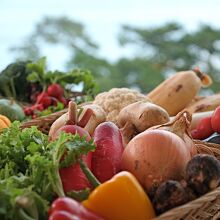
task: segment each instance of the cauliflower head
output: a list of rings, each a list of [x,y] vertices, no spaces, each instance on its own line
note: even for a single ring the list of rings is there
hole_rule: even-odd
[[[151,101],[145,96],[147,95],[142,94],[139,92],[131,89],[125,88],[114,88],[110,90],[109,91],[98,94],[95,98],[93,103],[98,105],[102,107],[105,111],[107,115],[106,119],[107,121],[111,121],[117,124],[119,112],[126,106],[132,103],[139,101]]]

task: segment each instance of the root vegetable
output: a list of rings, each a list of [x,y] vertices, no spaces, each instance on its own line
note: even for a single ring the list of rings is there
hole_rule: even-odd
[[[69,124],[74,124],[76,123],[77,113],[77,107],[75,103],[70,101],[68,107],[68,112],[60,116],[51,126],[49,132],[49,139],[51,140],[55,139],[55,135],[57,130],[63,126]]]
[[[150,128],[151,129],[159,129],[169,131],[177,135],[185,142],[186,146],[190,152],[191,156],[192,157],[197,154],[197,150],[192,138],[190,130],[191,120],[192,122],[192,117],[190,113],[186,111],[182,111],[174,118],[169,122],[161,125]]]
[[[93,104],[87,104],[89,105],[84,105],[82,108],[83,110],[79,117],[78,125],[84,127],[84,129],[88,131],[91,136],[93,135],[95,129],[98,125],[106,120],[106,114],[104,110],[100,106]],[[90,109],[93,113],[89,119],[86,123],[82,124],[83,123],[82,118],[83,120],[83,115],[85,115],[86,111],[89,111]]]
[[[139,133],[140,133],[153,126],[163,124],[169,121],[169,116],[167,112],[162,108],[161,107],[149,102],[140,101],[131,104],[122,109],[119,114],[118,121],[119,126],[121,129],[123,135],[124,141],[127,144],[133,137]]]
[[[220,185],[220,163],[214,156],[203,154],[199,155],[197,155],[191,159],[187,165],[186,170],[186,180],[189,187],[192,188],[195,193],[199,196],[200,196],[216,188]]]
[[[117,173],[121,170],[121,159],[124,148],[122,140],[122,136],[120,131],[118,127],[112,122],[106,122],[99,124],[95,130],[93,138],[96,145],[96,149],[94,153],[93,151],[92,158],[92,171],[93,173],[100,182],[102,182],[106,181],[110,179]]]
[[[81,169],[79,163],[75,163],[77,164],[70,165],[69,167],[60,168],[59,171],[63,186],[64,192],[69,192],[73,190],[82,190],[90,186],[89,182],[85,175]],[[70,133],[74,135],[77,134],[82,137],[85,137],[88,142],[91,138],[88,132],[82,128],[76,125],[65,125],[58,129],[55,134],[53,138],[57,138],[61,132],[63,132]],[[82,159],[87,166],[91,169],[91,164],[92,154],[91,152],[86,155],[82,155]]]
[[[183,177],[186,165],[191,158],[189,150],[184,142],[181,138],[174,134],[168,131],[160,130],[146,130],[133,138],[129,143],[125,149],[122,156],[122,170],[126,170],[134,174],[139,181],[145,188],[149,193],[154,185],[158,185],[165,181],[170,179],[177,180],[181,179]]]
[[[77,106],[75,102],[70,101],[68,105],[68,112],[59,117],[52,125],[49,132],[49,137],[51,141],[57,130],[63,126],[69,124],[76,124],[88,131],[90,135],[92,135],[97,125],[106,120],[104,110],[100,107],[96,105],[86,105],[82,106],[82,112],[78,116]]]
[[[155,196],[153,202],[154,207],[158,215],[168,210],[181,205],[184,204],[189,201],[189,199],[186,191],[182,185],[179,182],[171,180],[168,180],[160,185],[157,190],[155,194]]]
[[[64,93],[64,91],[62,87],[58,84],[56,83],[52,83],[54,84],[49,85],[47,89],[47,91],[48,95],[53,97],[57,98],[61,97]]]

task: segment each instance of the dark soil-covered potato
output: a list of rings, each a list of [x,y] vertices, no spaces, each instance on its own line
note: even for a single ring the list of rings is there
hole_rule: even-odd
[[[168,210],[181,205],[184,204],[189,201],[189,198],[187,193],[185,189],[179,182],[171,180],[168,180],[160,185],[156,191],[153,202],[154,207],[158,215]]]
[[[186,169],[186,179],[188,186],[189,187],[198,195],[196,196],[200,196],[216,188],[220,185],[220,162],[213,156],[204,154],[200,154],[193,157],[188,163]]]

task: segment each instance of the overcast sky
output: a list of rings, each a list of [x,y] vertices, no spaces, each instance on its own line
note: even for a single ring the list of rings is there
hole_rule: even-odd
[[[123,24],[127,24],[139,26],[149,26],[160,25],[169,21],[177,21],[184,25],[187,29],[192,30],[196,28],[201,23],[207,23],[220,28],[220,0],[186,0],[182,1],[174,0],[107,0],[37,0],[0,0],[0,70],[13,61],[13,54],[8,52],[8,48],[21,43],[25,36],[29,35],[33,30],[35,25],[45,16],[67,16],[86,25],[87,32],[91,35],[92,39],[100,45],[101,49],[101,55],[105,56],[112,60],[116,59],[120,55],[125,52],[118,47],[116,38],[119,31],[119,27]],[[60,52],[55,56],[52,54],[45,54],[48,56],[53,68],[62,68],[62,62],[68,54],[63,49],[56,49]]]

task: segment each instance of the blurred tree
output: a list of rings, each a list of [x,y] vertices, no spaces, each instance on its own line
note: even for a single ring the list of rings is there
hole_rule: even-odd
[[[96,78],[99,85],[101,85],[101,89],[107,88],[111,88],[115,83],[104,79],[107,77],[109,77],[112,66],[108,61],[102,58],[99,58],[97,54],[98,48],[97,44],[92,41],[90,37],[86,32],[82,24],[71,20],[65,17],[54,18],[52,17],[45,17],[41,22],[37,24],[33,33],[29,36],[26,39],[22,45],[11,48],[12,52],[17,54],[16,56],[18,60],[24,60],[37,59],[46,55],[43,52],[43,46],[46,45],[46,46],[50,45],[54,46],[56,45],[60,45],[64,47],[70,55],[70,58],[66,60],[66,67],[71,68],[81,68],[90,70]]]
[[[220,91],[220,63],[218,61],[220,57],[220,30],[216,29],[207,25],[201,25],[197,31],[189,33],[180,25],[176,23],[170,23],[159,27],[149,28],[139,28],[128,26],[123,26],[119,39],[121,46],[134,45],[139,53],[138,57],[145,57],[148,62],[155,64],[162,73],[171,73],[175,71],[187,70],[192,68],[198,66],[204,71],[208,73],[212,76],[214,82],[211,88],[215,91]]]
[[[151,90],[168,76],[166,75],[182,70],[187,70],[199,66],[201,70],[210,74],[214,80],[212,88],[215,92],[219,90],[220,82],[220,74],[219,76],[220,66],[219,60],[220,52],[220,30],[214,28],[207,25],[202,25],[196,31],[188,33],[179,23],[170,23],[152,28],[139,28],[126,25],[122,27],[119,37],[119,41],[122,47],[133,46],[134,52],[132,59],[123,57],[114,63],[110,63],[107,59],[99,56],[97,44],[92,41],[90,37],[86,32],[83,25],[65,17],[57,18],[46,17],[36,27],[33,34],[29,36],[23,45],[18,47],[12,48],[13,52],[17,52],[19,58],[26,59],[38,58],[45,55],[41,53],[43,44],[57,45],[61,45],[65,47],[70,55],[66,62],[66,67],[73,68],[77,67],[91,70],[101,88],[101,91],[109,89],[113,87],[127,87],[140,89],[143,93]]]
[[[85,31],[84,26],[80,23],[71,20],[65,17],[54,18],[52,17],[45,17],[42,21],[37,24],[34,31],[31,35],[27,37],[25,41],[22,45],[11,48],[11,52],[17,53],[17,57],[20,59],[35,59],[45,55],[41,53],[44,44],[56,45],[60,45],[65,47],[73,53],[78,50],[83,51],[87,51],[87,53],[93,53],[99,48],[90,38]]]

